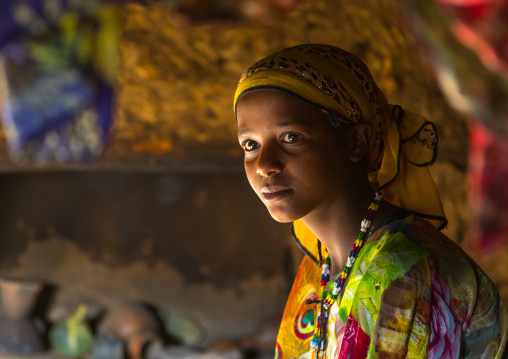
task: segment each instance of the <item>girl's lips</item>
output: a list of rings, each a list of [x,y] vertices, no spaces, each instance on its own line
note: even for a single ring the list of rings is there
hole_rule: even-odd
[[[262,194],[264,199],[269,202],[274,201],[279,201],[289,196],[290,196],[293,191],[292,189],[284,189],[286,190],[282,190],[273,192],[263,192]]]

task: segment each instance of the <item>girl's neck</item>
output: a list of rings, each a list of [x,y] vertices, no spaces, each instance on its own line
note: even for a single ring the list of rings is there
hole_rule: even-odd
[[[322,208],[317,209],[305,216],[302,220],[307,226],[319,239],[329,252],[331,263],[330,272],[331,276],[340,273],[346,262],[348,255],[351,250],[353,244],[359,233],[362,219],[369,206],[375,198],[375,193],[366,177],[353,179],[350,191],[344,191],[341,196],[328,204]],[[392,213],[400,212],[401,209],[386,202],[382,201],[372,223],[376,228],[381,220]],[[403,209],[401,215],[407,214]]]

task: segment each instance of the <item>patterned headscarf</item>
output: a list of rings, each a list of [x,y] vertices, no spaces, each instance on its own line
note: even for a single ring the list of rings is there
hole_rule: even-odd
[[[342,49],[327,45],[306,44],[288,48],[273,54],[257,62],[245,72],[239,82],[234,101],[235,111],[238,99],[248,92],[265,89],[272,89],[289,93],[320,108],[327,113],[334,127],[336,121],[352,124],[360,122],[367,122],[371,125],[373,132],[370,142],[368,177],[372,187],[382,193],[384,199],[392,204],[409,210],[429,220],[441,228],[447,223],[436,186],[427,167],[435,162],[437,154],[438,134],[434,124],[415,114],[396,106],[389,105],[384,95],[377,86],[367,67],[361,60]],[[295,228],[301,228],[303,224],[297,221]]]

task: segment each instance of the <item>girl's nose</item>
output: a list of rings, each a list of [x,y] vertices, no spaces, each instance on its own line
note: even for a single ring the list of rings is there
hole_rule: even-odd
[[[256,173],[261,176],[265,177],[273,175],[282,171],[283,166],[282,162],[278,153],[275,149],[266,147],[262,148],[261,152],[258,157],[257,164],[257,168]]]

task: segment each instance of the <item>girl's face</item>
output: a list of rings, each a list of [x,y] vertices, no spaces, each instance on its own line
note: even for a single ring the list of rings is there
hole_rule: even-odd
[[[290,222],[304,217],[312,212],[324,211],[346,191],[352,163],[348,155],[347,135],[338,136],[323,112],[308,103],[277,91],[267,90],[259,90],[244,95],[237,104],[238,139],[241,146],[244,150],[244,163],[246,174],[251,186],[266,206],[274,219],[280,222]]]

